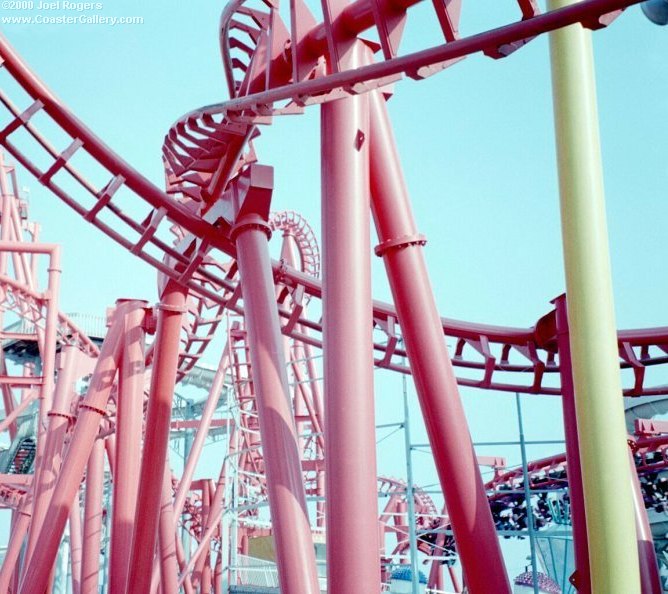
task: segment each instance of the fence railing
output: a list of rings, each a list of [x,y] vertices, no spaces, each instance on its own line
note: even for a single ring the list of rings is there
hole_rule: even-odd
[[[245,585],[278,588],[279,585],[277,567],[273,562],[244,555],[237,555],[237,564],[234,568],[237,577],[238,583]]]

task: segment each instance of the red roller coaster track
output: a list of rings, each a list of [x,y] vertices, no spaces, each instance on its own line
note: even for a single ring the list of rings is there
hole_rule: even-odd
[[[534,505],[520,492],[527,477],[531,488],[557,492],[569,483],[576,539],[584,528],[577,515],[579,463],[572,453],[534,462],[525,470],[497,471],[493,480],[483,485],[456,386],[564,396],[565,410],[573,392],[564,299],[530,329],[493,326],[441,318],[437,313],[421,250],[426,240],[415,227],[382,91],[385,86],[406,76],[419,81],[479,51],[497,60],[514,52],[539,35],[578,23],[593,30],[607,25],[635,0],[586,0],[541,14],[535,0],[517,0],[519,21],[466,37],[459,35],[461,0],[434,0],[433,9],[445,43],[403,55],[399,50],[406,14],[418,0],[322,0],[323,23],[318,23],[303,0],[290,1],[290,22],[285,24],[274,1],[232,0],[221,16],[220,46],[231,99],[187,113],[168,131],[162,148],[167,190],[160,190],[114,152],[52,94],[1,36],[0,64],[31,99],[22,105],[0,88],[5,120],[0,126],[0,146],[47,189],[88,222],[159,272],[160,301],[154,308],[140,301],[119,301],[109,317],[107,336],[100,348],[58,310],[58,250],[24,233],[15,167],[0,162],[2,193],[0,280],[2,309],[30,324],[30,332],[4,333],[2,338],[36,343],[43,375],[9,376],[3,360],[2,386],[6,417],[0,424],[16,442],[19,417],[38,401],[36,446],[17,445],[12,473],[0,474],[0,502],[14,511],[10,542],[0,574],[0,593],[44,594],[52,582],[52,569],[67,523],[71,533],[73,578],[81,592],[98,592],[101,515],[110,514],[109,592],[222,592],[225,537],[220,522],[227,505],[242,508],[234,538],[243,556],[269,536],[282,593],[313,594],[320,591],[313,537],[326,532],[329,593],[380,592],[381,564],[409,550],[404,514],[410,501],[406,482],[376,476],[372,366],[413,375],[446,503],[442,514],[423,490],[412,488],[420,550],[438,558],[458,554],[471,593],[511,592],[495,532],[512,507]],[[318,243],[306,221],[294,212],[270,213],[273,184],[272,168],[259,164],[253,143],[275,115],[299,113],[314,103],[323,106],[323,280]],[[668,327],[618,331],[619,368],[633,370],[625,396],[667,395],[668,385],[647,385],[646,368],[668,363]],[[191,373],[214,337],[227,325],[227,340],[197,423],[171,420],[175,385]],[[639,518],[651,503],[652,482],[667,463],[665,436],[642,437],[633,444],[637,471],[645,480],[635,509]],[[193,479],[207,434],[215,427],[228,433],[228,450],[218,478]],[[368,230],[372,215],[381,241],[374,251],[385,263],[395,304],[371,301],[369,277],[370,240]],[[167,454],[170,430],[198,429],[181,478],[172,475]],[[229,384],[234,416],[214,419],[224,384]],[[69,141],[60,147],[36,127],[39,113]],[[266,244],[274,231],[284,234],[280,261],[271,261]],[[185,528],[198,544],[195,552],[184,551],[175,529]],[[88,155],[98,171],[79,171],[71,162],[79,152]],[[49,286],[39,291],[36,270],[47,256]],[[103,504],[106,463],[111,471],[113,506]],[[588,591],[587,566],[576,552],[580,591]],[[130,215],[119,206],[129,195],[145,215]],[[323,350],[324,394],[315,362],[315,350]],[[430,587],[441,586],[439,559],[431,566]],[[359,35],[374,28],[379,46],[361,41]],[[315,499],[316,525],[309,523],[309,499]],[[377,494],[389,498],[378,520]],[[272,523],[263,526],[261,508],[268,505]],[[392,552],[378,532],[397,538]],[[83,396],[74,386],[85,377],[89,384]],[[27,474],[29,452],[34,458],[34,475]],[[361,537],[352,545],[347,538],[353,528]],[[345,228],[345,242],[330,230]],[[85,495],[82,527],[79,492]],[[456,345],[449,355],[445,337]]]

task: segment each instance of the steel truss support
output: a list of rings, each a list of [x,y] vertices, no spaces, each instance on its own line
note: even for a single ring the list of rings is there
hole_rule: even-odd
[[[268,247],[269,228],[267,222],[273,184],[273,171],[267,167],[255,165],[248,170],[250,189],[238,214],[232,234],[236,244],[254,388],[258,413],[280,585],[282,593],[316,594],[320,593],[315,564],[315,554],[310,528],[302,475],[298,443],[291,408],[283,344],[275,298],[275,290]]]
[[[130,575],[127,591],[132,594],[145,594],[150,591],[153,562],[156,546],[164,476],[170,428],[171,411],[177,372],[182,319],[186,309],[187,288],[171,280],[166,284],[157,307],[157,324],[145,434],[137,502],[141,502],[143,513],[137,514],[130,558]]]
[[[510,594],[510,587],[493,521],[469,432],[426,267],[422,248],[426,239],[417,233],[413,215],[384,99],[378,91],[371,94],[371,188],[373,212],[380,243],[375,252],[384,260],[408,357],[453,531],[469,590],[473,594]]]
[[[369,177],[369,95],[361,95],[327,103],[321,109],[323,278],[323,338],[325,409],[325,455],[328,591],[332,594],[379,591],[380,577],[373,370],[370,216]],[[357,67],[370,61],[369,49],[361,41],[356,41],[342,58],[347,67]]]
[[[640,583],[632,497],[621,387],[606,221],[591,34],[580,25],[572,25],[550,34],[556,138],[560,187],[562,230],[575,395],[593,594],[639,594]],[[549,0],[549,9],[556,9],[576,3],[572,0]]]
[[[27,559],[27,567],[20,589],[21,594],[43,594],[46,590],[66,523],[74,500],[77,495],[87,462],[98,434],[101,420],[106,415],[106,408],[120,359],[124,316],[127,307],[120,303],[114,314],[111,325],[101,349],[86,397],[80,406],[77,421],[67,454],[64,460],[54,488],[38,539],[39,545],[35,550],[31,558]]]

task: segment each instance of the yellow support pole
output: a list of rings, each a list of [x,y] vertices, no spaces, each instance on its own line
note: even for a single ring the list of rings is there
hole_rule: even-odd
[[[640,594],[639,569],[630,474],[623,409],[609,253],[598,123],[591,32],[576,24],[550,33],[550,41],[564,258],[577,417],[589,544],[592,594]],[[548,0],[549,9],[558,9],[578,0]]]

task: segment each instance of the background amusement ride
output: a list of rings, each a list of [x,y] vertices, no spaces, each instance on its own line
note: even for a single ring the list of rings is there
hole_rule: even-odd
[[[218,33],[230,100],[184,114],[168,131],[162,149],[166,186],[158,188],[106,145],[51,93],[6,40],[0,37],[1,84],[0,229],[0,383],[9,447],[0,453],[0,505],[11,511],[8,542],[0,570],[0,593],[161,593],[278,592],[285,594],[411,592],[571,592],[603,594],[660,594],[668,525],[663,514],[668,508],[668,423],[649,417],[667,410],[668,386],[649,381],[648,369],[668,364],[668,328],[615,330],[591,45],[592,31],[611,25],[634,0],[550,0],[544,13],[535,0],[502,0],[515,7],[518,20],[472,35],[459,34],[461,11],[473,0],[434,0],[430,9],[443,40],[436,46],[399,51],[408,16],[420,0],[324,0],[316,7],[299,0],[233,0],[223,10]],[[386,105],[398,80],[423,80],[476,53],[503,59],[546,32],[550,37],[566,290],[532,328],[512,328],[442,319],[437,309],[423,253],[426,239],[417,229]],[[60,246],[39,242],[39,226],[31,221],[18,178],[28,174],[97,229],[154,268],[158,275],[158,303],[119,298],[101,325],[59,311]],[[503,458],[476,456],[457,385],[519,394],[523,393],[561,396],[566,453],[528,462],[521,431],[522,467],[508,469]],[[409,462],[406,480],[377,475],[373,368],[382,368],[414,382],[445,505],[437,507],[428,490],[415,486]],[[320,108],[322,155],[322,238],[295,211],[272,211],[273,171],[261,153],[260,131],[278,116],[298,114]],[[528,535],[532,552],[530,569],[511,584],[498,536]],[[394,303],[371,299],[371,260],[374,254],[383,261]],[[214,473],[201,476],[203,446],[215,440],[223,447]],[[668,1],[650,0],[642,9],[657,24],[668,23]],[[170,444],[183,444],[184,466],[177,472],[169,457]],[[406,448],[410,462],[409,405],[404,400]],[[188,387],[206,391],[198,402],[179,394]],[[270,258],[269,240],[279,236],[280,259]],[[213,369],[202,364],[203,353],[220,361]],[[479,466],[494,469],[485,483]],[[380,241],[372,247],[370,226]]]

